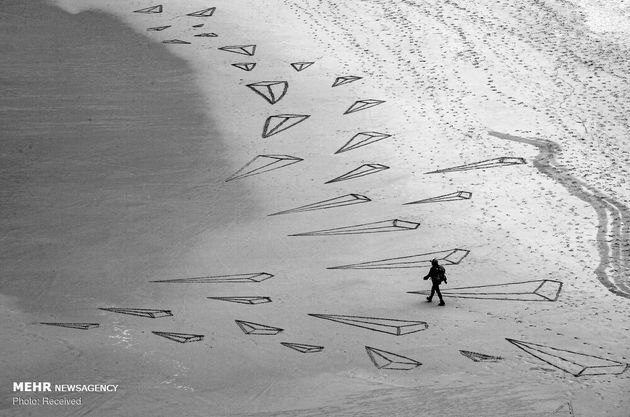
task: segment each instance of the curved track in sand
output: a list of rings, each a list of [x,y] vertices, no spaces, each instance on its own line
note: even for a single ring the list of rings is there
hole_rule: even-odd
[[[601,262],[595,270],[596,276],[602,284],[614,294],[630,299],[630,244],[627,240],[630,236],[630,209],[614,199],[605,195],[597,189],[572,175],[568,169],[557,162],[556,155],[561,149],[559,145],[549,140],[525,138],[498,132],[490,131],[489,135],[498,138],[536,146],[540,151],[533,162],[534,166],[541,172],[559,183],[568,190],[570,194],[590,204],[596,210],[599,220],[597,239]]]

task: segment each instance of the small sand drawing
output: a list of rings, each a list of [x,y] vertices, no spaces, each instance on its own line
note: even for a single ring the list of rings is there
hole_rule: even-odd
[[[365,346],[366,351],[370,359],[376,368],[380,369],[395,370],[402,370],[406,371],[414,369],[422,365],[421,363],[413,359],[397,354],[372,347]]]

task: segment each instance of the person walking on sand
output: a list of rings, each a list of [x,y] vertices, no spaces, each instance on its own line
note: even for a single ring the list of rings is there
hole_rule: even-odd
[[[438,264],[438,260],[434,258],[431,261],[432,266],[431,267],[428,274],[422,279],[426,280],[431,278],[432,284],[431,292],[429,297],[427,297],[427,301],[431,302],[433,297],[436,292],[440,300],[439,306],[445,306],[439,287],[442,281],[447,284],[445,273],[445,268]]]

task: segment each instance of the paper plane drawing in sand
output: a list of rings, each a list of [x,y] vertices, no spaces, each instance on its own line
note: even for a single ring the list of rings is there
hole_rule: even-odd
[[[618,375],[624,373],[630,366],[629,364],[607,359],[597,356],[547,346],[539,344],[506,338],[506,340],[525,352],[554,367],[570,374],[576,377],[600,375]]]
[[[248,89],[249,88],[257,94],[265,99],[268,103],[273,104],[277,103],[281,99],[283,98],[287,91],[288,87],[288,81],[262,81],[254,83],[247,84]]]
[[[383,133],[375,132],[360,132],[352,137],[347,143],[334,153],[337,154],[359,148],[373,143],[387,138],[391,137],[391,135]]]
[[[198,277],[175,279],[171,279],[151,281],[149,282],[164,283],[174,283],[197,284],[201,283],[204,284],[237,283],[256,283],[261,282],[273,277],[274,275],[264,272],[260,272],[258,273],[235,274],[227,275],[222,275],[202,277]]]
[[[218,48],[218,49],[223,51],[230,52],[238,54],[251,56],[255,55],[256,45],[234,45],[232,46],[226,46]]]
[[[364,100],[359,100],[352,104],[343,114],[348,114],[353,113],[371,108],[386,102],[382,100],[370,99],[366,99]]]
[[[231,176],[225,180],[227,182],[243,178],[260,174],[278,169],[303,161],[303,159],[297,157],[286,155],[258,155],[250,161],[244,166]]]
[[[425,174],[443,173],[452,172],[473,170],[480,169],[484,169],[509,166],[526,164],[525,158],[517,157],[498,157],[500,158],[495,158],[477,162],[453,167],[440,169],[428,172]]]
[[[397,354],[372,347],[366,346],[365,348],[368,355],[375,367],[379,369],[396,370],[402,370],[406,371],[411,370],[422,365],[421,363],[413,359]]]
[[[468,255],[470,251],[465,249],[452,249],[448,250],[432,252],[415,255],[386,259],[342,266],[330,267],[327,269],[387,269],[410,268],[416,268],[425,267],[430,264],[432,259],[437,259],[446,265],[454,265],[458,264]]]
[[[446,194],[406,203],[404,203],[405,205],[420,204],[432,203],[449,202],[454,201],[467,200],[472,197],[472,193],[467,191],[457,191],[455,192]]]
[[[357,194],[349,194],[325,200],[305,205],[295,208],[274,213],[269,215],[270,216],[302,212],[335,208],[358,204],[366,203],[371,201],[368,197]]]
[[[373,174],[389,169],[389,167],[381,164],[364,164],[342,175],[328,181],[324,183],[327,184],[343,181],[354,179]]]
[[[428,328],[428,324],[422,321],[381,318],[357,316],[345,315],[315,314],[309,314],[309,316],[341,323],[352,326],[366,329],[378,332],[400,336],[425,330]]]
[[[363,234],[416,230],[419,226],[419,223],[396,219],[388,220],[349,226],[335,228],[302,233],[290,235],[291,236],[315,236],[338,235]]]
[[[497,300],[516,301],[545,301],[552,302],[557,301],[562,288],[562,282],[554,280],[532,280],[530,281],[476,286],[442,289],[441,292],[444,297]],[[412,291],[411,293],[429,295],[430,291]]]

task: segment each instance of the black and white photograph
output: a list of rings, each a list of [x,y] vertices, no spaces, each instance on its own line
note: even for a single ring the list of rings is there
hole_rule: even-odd
[[[619,0],[0,0],[0,417],[630,417],[630,2]]]

